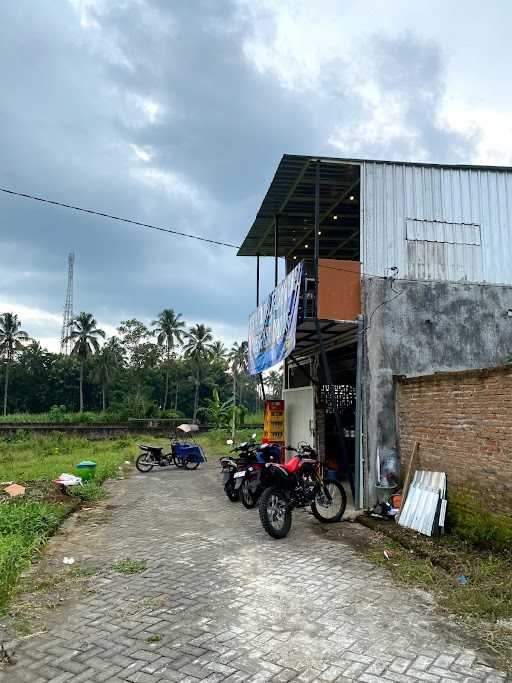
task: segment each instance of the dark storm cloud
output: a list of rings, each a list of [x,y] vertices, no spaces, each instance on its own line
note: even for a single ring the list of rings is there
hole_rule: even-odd
[[[36,3],[23,1],[1,5],[0,56],[4,65],[1,107],[1,185],[238,244],[251,222],[282,153],[335,153],[328,139],[337,125],[349,131],[368,115],[368,103],[353,88],[346,62],[334,59],[323,68],[321,81],[299,89],[285,88],[274,73],[259,72],[244,54],[244,44],[254,31],[253,21],[232,2],[110,2],[88,7],[83,27],[77,10],[69,3]],[[0,195],[1,300],[58,312],[64,299],[67,251],[77,252],[77,304],[112,325],[127,315],[150,319],[166,305],[181,310],[190,321],[202,320],[243,329],[254,299],[252,266],[247,259],[236,259],[233,250],[219,248]],[[411,36],[397,41],[380,38],[372,42],[367,69],[380,86],[396,93],[403,102],[406,124],[415,131],[418,145],[444,157],[468,142],[434,124],[436,94],[442,92],[443,60],[435,46],[417,43]],[[389,150],[389,141],[364,150],[373,157]],[[272,16],[264,17],[269,44],[273,39]],[[409,142],[402,147],[409,155],[413,150]]]

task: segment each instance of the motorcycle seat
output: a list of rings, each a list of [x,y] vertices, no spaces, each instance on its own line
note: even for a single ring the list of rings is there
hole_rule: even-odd
[[[155,446],[142,444],[138,444],[139,448],[142,450],[150,452],[157,454],[160,454],[164,448]]]

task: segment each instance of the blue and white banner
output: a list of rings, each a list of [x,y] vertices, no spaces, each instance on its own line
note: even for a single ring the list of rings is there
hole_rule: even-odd
[[[303,264],[301,261],[271,293],[264,302],[250,315],[248,340],[249,354],[249,374],[257,374],[263,372],[283,360],[294,350],[296,341],[296,328],[303,269]]]

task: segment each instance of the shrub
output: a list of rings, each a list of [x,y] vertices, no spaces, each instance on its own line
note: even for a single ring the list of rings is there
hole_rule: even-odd
[[[8,534],[10,535],[0,537],[0,611],[5,607],[10,594],[15,584],[19,574],[30,562],[32,551],[31,547],[26,544],[21,536],[16,534]]]
[[[449,500],[447,510],[447,525],[450,531],[464,541],[476,547],[497,552],[504,552],[512,548],[512,518],[504,515],[495,514],[482,509],[480,500],[476,494],[468,493],[452,489],[449,493]]]
[[[83,501],[95,501],[103,499],[106,496],[100,484],[96,481],[92,480],[93,481],[88,481],[81,485],[69,487],[69,493]]]

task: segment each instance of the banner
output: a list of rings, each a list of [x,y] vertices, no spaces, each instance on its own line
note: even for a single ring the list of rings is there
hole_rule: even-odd
[[[249,354],[249,374],[257,374],[263,372],[286,358],[295,349],[298,308],[302,279],[303,265],[301,261],[271,293],[264,302],[250,315],[248,340]]]

